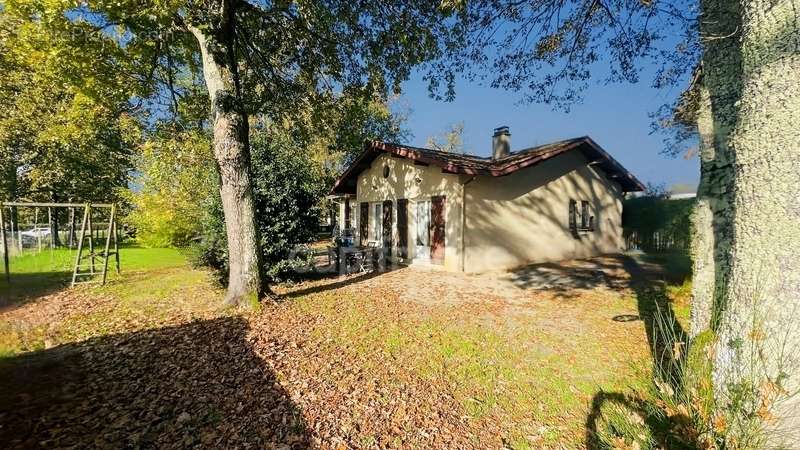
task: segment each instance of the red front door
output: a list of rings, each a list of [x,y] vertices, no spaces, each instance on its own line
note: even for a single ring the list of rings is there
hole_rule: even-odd
[[[445,218],[446,196],[435,196],[431,198],[431,258],[432,262],[440,264],[444,263],[445,249]]]
[[[408,199],[397,199],[397,217],[398,239],[398,248],[399,252],[398,256],[402,258],[408,258]]]
[[[383,201],[383,225],[382,229],[383,235],[383,249],[384,253],[387,257],[391,256],[392,244],[392,223],[393,219],[392,208],[392,200]]]

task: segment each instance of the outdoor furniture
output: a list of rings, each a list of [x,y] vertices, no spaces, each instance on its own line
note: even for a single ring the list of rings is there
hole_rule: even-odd
[[[333,246],[327,246],[327,253],[328,263],[329,267],[331,265],[337,260],[338,256],[337,247]]]
[[[367,273],[366,254],[367,253],[359,251],[350,254],[348,264],[348,272],[351,272],[351,269],[355,268],[356,271],[363,273]]]
[[[374,264],[376,249],[363,246],[354,246],[346,247],[342,246],[337,248],[336,257],[336,264],[337,272],[341,272],[341,265],[343,261],[345,265],[345,273],[350,273],[354,269],[360,272],[365,273],[375,268]]]

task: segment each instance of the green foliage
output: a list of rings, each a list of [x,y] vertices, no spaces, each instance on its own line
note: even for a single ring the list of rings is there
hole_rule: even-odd
[[[300,245],[312,242],[316,237],[317,224],[320,216],[319,204],[327,188],[322,166],[315,164],[308,152],[302,151],[302,145],[288,132],[272,124],[268,124],[253,133],[251,139],[251,157],[257,222],[262,238],[259,246],[270,276],[279,277],[288,273],[293,265],[293,253]],[[224,273],[227,269],[227,249],[223,217],[219,199],[215,199],[215,203],[209,211],[209,217],[205,219],[203,237],[195,257],[197,263],[214,267]]]
[[[263,258],[270,276],[279,278],[289,275],[293,267],[304,263],[307,256],[300,247],[315,240],[318,221],[328,206],[324,198],[327,189],[345,165],[361,152],[365,139],[377,139],[389,141],[401,140],[409,134],[403,127],[405,116],[393,113],[388,104],[377,99],[366,99],[360,95],[348,96],[343,94],[337,98],[336,114],[329,115],[327,125],[314,129],[312,117],[277,123],[263,117],[251,130],[251,167]],[[221,282],[227,277],[227,246],[224,216],[219,195],[215,192],[204,206],[206,214],[199,220],[201,238],[192,251],[192,264],[215,268]]]
[[[17,3],[10,3],[0,14],[0,128],[0,161],[4,172],[0,186],[0,197],[13,199],[63,201],[106,201],[112,198],[116,188],[126,186],[130,165],[131,146],[139,137],[139,120],[128,112],[127,101],[132,92],[121,79],[124,75],[111,70],[101,48],[110,38],[99,35],[78,45],[68,33],[57,33],[41,20],[23,20],[12,13],[23,14],[27,11],[17,11]],[[55,16],[54,22],[66,20]]]
[[[96,1],[87,3],[76,0],[58,2],[35,0],[5,0],[6,10],[25,23],[40,25],[54,35],[62,36],[68,44],[58,49],[73,59],[67,64],[74,79],[81,82],[87,93],[101,97],[135,85],[135,97],[156,99],[141,105],[152,111],[179,110],[197,83],[181,86],[176,80],[189,73],[198,84],[203,64],[217,64],[226,74],[230,71],[242,93],[239,99],[248,115],[264,114],[274,121],[295,120],[312,113],[316,128],[341,106],[337,100],[338,92],[354,98],[386,100],[390,92],[397,92],[414,68],[431,61],[463,43],[463,25],[454,19],[457,13],[454,9],[441,7],[438,2],[414,1],[384,3],[347,1],[251,2],[242,0]],[[423,71],[427,72],[432,91],[452,91],[453,75],[429,64]],[[210,59],[201,60],[196,32],[210,44]],[[90,51],[80,54],[80,45],[86,45]],[[83,72],[86,68],[96,69],[94,75]]]
[[[662,197],[652,196],[645,196],[625,200],[623,206],[623,231],[626,239],[634,239],[642,250],[650,252],[671,251],[687,251],[691,232],[691,216],[695,203],[695,199],[688,199],[670,200]]]
[[[202,223],[212,200],[217,191],[217,177],[211,152],[210,138],[203,131],[181,130],[171,126],[164,126],[142,145],[137,164],[140,188],[138,192],[128,191],[125,195],[134,207],[125,220],[135,228],[138,241],[143,245],[150,247],[186,246],[199,237],[202,231]]]
[[[403,127],[406,120],[407,111],[394,111],[390,108],[391,102],[384,101],[379,98],[369,97],[362,91],[355,94],[347,93],[339,98],[337,112],[328,121],[332,129],[332,136],[326,138],[328,147],[334,151],[335,160],[332,168],[337,172],[354,160],[363,150],[364,140],[369,139],[377,139],[389,142],[403,142],[411,137],[411,133]],[[319,129],[315,129],[315,133],[319,133]]]
[[[313,164],[308,155],[297,150],[290,136],[272,133],[268,129],[255,134],[252,145],[254,189],[256,200],[256,211],[261,238],[261,248],[266,262],[270,264],[273,273],[283,271],[285,266],[277,267],[273,265],[287,260],[296,246],[311,242],[316,238],[317,225],[321,212],[317,209],[320,201],[327,188],[320,167]]]
[[[606,394],[599,409],[595,440],[597,448],[657,449],[661,448],[680,449],[719,448],[725,430],[719,414],[715,413],[715,401],[711,377],[713,334],[705,333],[690,339],[686,336],[667,305],[666,309],[658,308],[654,311],[653,320],[646,325],[652,327],[652,343],[654,350],[654,374],[652,382],[632,395]],[[664,295],[655,291],[650,294]],[[667,304],[662,300],[656,304]]]

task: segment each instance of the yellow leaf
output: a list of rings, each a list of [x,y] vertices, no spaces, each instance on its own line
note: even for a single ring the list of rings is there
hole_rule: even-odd
[[[727,422],[725,416],[721,413],[717,413],[714,417],[712,423],[713,428],[716,433],[720,434],[724,434],[727,428]]]

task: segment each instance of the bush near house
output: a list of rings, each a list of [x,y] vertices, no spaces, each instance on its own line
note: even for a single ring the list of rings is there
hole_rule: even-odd
[[[256,218],[260,233],[262,258],[269,276],[273,278],[281,278],[289,274],[294,263],[293,259],[298,246],[311,243],[316,239],[318,222],[321,212],[318,207],[326,189],[326,178],[319,164],[315,164],[308,153],[301,150],[297,142],[287,133],[260,130],[254,133],[251,142],[252,173],[256,208]],[[216,271],[220,280],[227,279],[227,247],[222,206],[217,196],[204,221],[204,227],[200,244],[196,248],[194,262],[199,265],[208,266]]]
[[[622,221],[624,236],[629,249],[640,249],[646,252],[674,252],[687,253],[689,247],[691,228],[691,216],[695,203],[695,199],[685,199],[671,200],[657,196],[647,196],[624,200]]]

